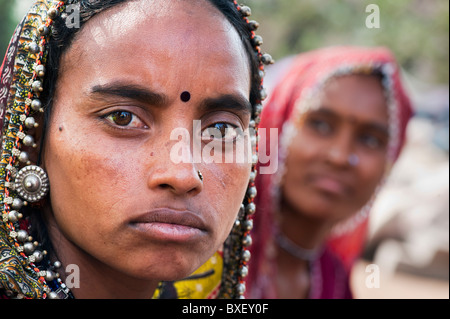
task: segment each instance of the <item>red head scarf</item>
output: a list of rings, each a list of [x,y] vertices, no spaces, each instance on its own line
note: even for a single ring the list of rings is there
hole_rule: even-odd
[[[306,108],[309,101],[315,97],[315,93],[322,89],[324,82],[330,78],[342,75],[368,73],[377,70],[383,75],[383,82],[388,102],[390,140],[388,145],[387,166],[389,171],[399,154],[405,141],[406,128],[408,121],[412,114],[410,102],[402,86],[400,79],[400,70],[395,59],[389,50],[385,48],[342,47],[330,47],[301,54],[295,57],[289,64],[287,69],[276,84],[264,106],[261,117],[260,130],[265,128],[267,132],[272,128],[277,128],[279,141],[278,154],[270,154],[271,161],[278,160],[278,171],[273,174],[259,174],[256,180],[258,194],[255,201],[257,210],[254,221],[252,254],[247,282],[248,297],[256,296],[251,291],[255,289],[264,290],[276,289],[270,284],[257,284],[265,281],[262,277],[270,275],[270,265],[266,259],[274,231],[275,217],[275,209],[277,198],[274,192],[281,177],[284,173],[284,162],[285,152],[291,140],[288,131],[293,129],[293,119],[298,113]],[[367,212],[370,207],[370,202],[360,212],[348,221],[337,227],[327,242],[327,246],[340,258],[346,269],[350,270],[351,266],[362,250],[365,240],[368,222]],[[267,291],[256,293],[260,296],[276,296]],[[266,133],[266,145],[270,145],[268,140],[274,137]],[[260,141],[261,146],[265,141]]]

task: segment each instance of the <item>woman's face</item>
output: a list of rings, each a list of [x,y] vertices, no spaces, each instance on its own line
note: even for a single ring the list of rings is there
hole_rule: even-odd
[[[92,257],[100,264],[131,276],[145,279],[174,280],[188,275],[208,259],[225,240],[231,229],[248,185],[251,163],[175,163],[173,156],[183,143],[191,154],[193,141],[193,120],[200,120],[202,132],[215,127],[223,133],[225,128],[247,129],[250,119],[250,75],[248,59],[238,34],[222,15],[206,1],[131,1],[99,14],[87,23],[62,59],[59,82],[45,145],[44,163],[50,179],[52,212],[49,217],[51,238],[61,260],[81,253]],[[235,142],[228,132],[224,139],[202,140],[200,144],[231,145],[244,142],[239,138]],[[190,134],[190,141],[171,134],[185,128]],[[198,169],[204,178],[199,178]]]
[[[301,115],[299,123],[296,123],[298,130],[289,148],[282,191],[284,200],[304,216],[334,223],[350,216],[358,211],[369,201],[385,172],[388,137],[388,118],[387,107],[380,79],[374,76],[358,75],[350,75],[332,79],[325,87],[320,95],[318,107],[305,112]]]

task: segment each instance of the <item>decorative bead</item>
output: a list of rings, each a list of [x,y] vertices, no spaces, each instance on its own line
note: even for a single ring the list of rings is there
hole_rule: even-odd
[[[54,19],[58,16],[59,12],[56,8],[50,8],[47,13],[48,17],[53,20]]]
[[[44,77],[45,75],[45,66],[41,64],[39,65],[37,65],[35,69],[36,74],[40,77]]]
[[[256,146],[257,140],[257,139],[256,135],[252,135],[251,138],[251,144],[252,146]]]
[[[54,273],[50,270],[48,270],[46,271],[45,280],[49,282],[54,280],[56,276],[55,277],[55,273]]]
[[[29,146],[36,147],[36,144],[34,142],[34,138],[32,136],[28,135],[24,137],[23,142],[24,145]]]
[[[259,76],[262,78],[266,77],[265,76],[265,72],[266,71],[262,70],[257,71],[259,72]]]
[[[33,255],[35,259],[35,262],[39,263],[40,262],[43,260],[43,253],[41,251],[37,250],[33,252]]]
[[[60,268],[62,265],[60,261],[55,261],[53,265],[55,268]]]
[[[38,29],[39,35],[41,36],[45,36],[49,34],[50,29],[45,25],[41,25]]]
[[[243,295],[245,293],[246,287],[244,283],[239,283],[237,286],[237,291],[239,295]]]
[[[18,159],[19,159],[20,162],[24,163],[28,163],[29,161],[29,157],[27,152],[21,152]]]
[[[11,152],[14,156],[19,156],[21,152],[19,149],[15,148],[13,148]]]
[[[25,121],[25,126],[29,129],[34,128],[32,127],[37,127],[38,125],[33,117],[27,117]]]
[[[261,114],[263,107],[261,104],[257,104],[255,107],[255,116],[259,117]],[[261,95],[262,93],[262,91],[261,89],[260,93]],[[263,99],[262,94],[261,96],[261,99]]]
[[[247,196],[252,199],[256,197],[257,193],[257,191],[256,187],[250,187],[247,192]]]
[[[260,93],[260,97],[263,102],[267,97],[267,93],[265,89],[263,88],[261,88]]]
[[[252,202],[248,204],[246,208],[246,211],[248,215],[253,215],[255,213],[256,209],[256,205]]]
[[[30,255],[34,252],[35,248],[35,245],[33,243],[29,242],[28,242],[23,245],[25,254],[29,256]]]
[[[259,35],[255,35],[255,36],[252,40],[254,46],[261,46],[263,43],[263,38]]]
[[[246,277],[248,274],[248,268],[246,266],[242,266],[239,271],[239,272],[242,277]]]
[[[266,53],[261,56],[261,62],[267,65],[275,63],[274,62],[274,61],[271,55],[267,53]]]
[[[241,6],[240,9],[241,14],[245,17],[247,17],[251,16],[252,12],[250,7],[246,6]]]
[[[19,219],[18,212],[14,210],[13,210],[8,213],[8,218],[10,222],[14,223],[18,221]]]
[[[243,245],[247,247],[251,246],[252,244],[252,239],[250,235],[247,235],[243,238],[242,243]]]
[[[18,198],[14,198],[11,204],[12,208],[16,210],[18,210],[25,204],[22,200]]]
[[[245,222],[244,220],[243,226],[245,230],[250,231],[253,229],[253,220],[246,220]]]
[[[255,180],[257,175],[256,171],[252,171],[250,174],[250,178],[249,180],[252,184]]]
[[[252,31],[256,31],[259,27],[260,26],[258,22],[254,20],[252,20],[248,22],[248,26],[251,32]]]
[[[34,92],[42,92],[43,90],[42,82],[38,80],[32,83],[32,88]]]
[[[42,107],[42,102],[38,99],[34,99],[36,100],[33,100],[31,104],[31,108],[36,111],[39,111]]]
[[[38,44],[34,42],[33,42],[29,44],[27,48],[28,48],[29,52],[34,53],[32,54],[36,54],[40,52],[40,48]]]
[[[28,233],[24,230],[19,230],[17,233],[17,238],[20,242],[24,242],[27,241],[28,237]]]
[[[249,250],[245,249],[244,249],[241,254],[243,256],[241,256],[244,261],[247,262],[250,260],[251,256],[251,254]]]

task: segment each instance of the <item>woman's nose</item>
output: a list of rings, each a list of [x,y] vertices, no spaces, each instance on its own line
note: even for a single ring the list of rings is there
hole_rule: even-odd
[[[351,165],[350,160],[349,160],[354,152],[353,151],[353,140],[351,132],[345,131],[341,131],[343,132],[339,132],[333,140],[332,143],[326,152],[327,159],[330,164],[337,166],[347,166]]]
[[[151,167],[148,182],[148,187],[155,190],[166,190],[178,196],[194,196],[202,191],[203,187],[203,174],[197,167],[201,163],[194,163],[190,149],[187,146],[186,150],[190,153],[184,156],[182,161],[172,158],[171,154],[174,153],[167,149],[154,156],[153,167]]]

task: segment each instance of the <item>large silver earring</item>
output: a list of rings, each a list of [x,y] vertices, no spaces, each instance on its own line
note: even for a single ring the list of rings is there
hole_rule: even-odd
[[[45,171],[41,167],[33,165],[29,165],[22,168],[18,173],[15,179],[15,190],[20,197],[29,202],[37,202],[46,196],[49,190],[49,186],[48,177]]]

